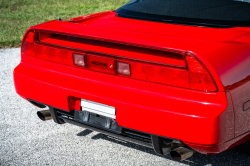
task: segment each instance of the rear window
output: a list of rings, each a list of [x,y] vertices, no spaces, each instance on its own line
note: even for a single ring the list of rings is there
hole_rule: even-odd
[[[116,11],[119,15],[118,16],[138,19],[145,20],[149,20],[163,22],[168,22],[188,24],[195,24],[207,26],[211,25],[218,26],[243,26],[250,27],[250,0],[132,0]]]

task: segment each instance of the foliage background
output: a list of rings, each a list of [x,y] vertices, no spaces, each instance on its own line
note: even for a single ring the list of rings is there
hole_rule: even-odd
[[[21,43],[22,38],[26,30],[31,26],[45,22],[50,20],[54,20],[60,17],[63,19],[67,19],[84,15],[98,12],[110,10],[115,10],[124,4],[129,0],[0,0],[0,48],[19,47]]]

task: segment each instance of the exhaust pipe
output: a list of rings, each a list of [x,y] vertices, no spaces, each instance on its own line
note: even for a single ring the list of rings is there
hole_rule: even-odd
[[[178,161],[182,161],[190,157],[194,154],[194,151],[191,149],[183,147],[179,147],[175,149],[170,152],[171,157],[175,160]]]
[[[46,110],[42,111],[38,111],[37,114],[40,119],[44,121],[52,119],[51,115],[49,110]]]

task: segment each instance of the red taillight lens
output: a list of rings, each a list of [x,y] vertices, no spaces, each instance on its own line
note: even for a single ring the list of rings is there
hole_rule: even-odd
[[[201,63],[193,56],[191,55],[187,55],[186,58],[185,58],[188,65],[189,70],[190,72],[201,73],[207,73],[206,69],[205,69]]]
[[[210,92],[217,91],[216,85],[215,84],[211,76],[204,66],[193,56],[191,55],[187,55],[186,57],[186,61],[188,66],[189,74],[189,78],[190,88],[193,89],[208,91]]]
[[[73,52],[66,49],[50,47],[48,46],[37,44],[35,44],[36,56],[37,58],[49,61],[58,63],[67,65],[74,66],[73,59],[72,54],[73,56]]]
[[[169,67],[161,65],[147,63],[135,61],[121,60],[119,60],[118,65],[118,75],[119,73],[119,63],[125,64],[129,65],[131,69],[131,73],[130,76],[135,79],[142,80],[150,82],[158,83],[162,84],[175,86],[188,88],[189,86],[188,77],[188,73],[185,69],[181,69]]]
[[[212,92],[217,91],[215,84],[211,76],[203,65],[193,56],[187,54],[186,59],[188,67],[188,70],[183,68],[177,68],[154,64],[141,62],[137,61],[132,61],[123,59],[118,60],[117,65],[117,71],[119,75],[125,75],[135,79],[151,82],[180,87],[191,89],[206,91]],[[121,73],[125,73],[129,71],[129,75],[123,74]]]
[[[79,54],[73,54],[74,63],[76,66],[85,67],[86,66],[85,63],[85,55]]]
[[[34,46],[35,34],[34,30],[30,30],[29,33],[28,31],[23,41],[22,46],[22,53],[23,53],[27,55],[35,57],[35,51]]]

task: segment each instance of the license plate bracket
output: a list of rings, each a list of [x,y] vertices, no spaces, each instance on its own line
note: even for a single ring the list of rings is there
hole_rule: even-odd
[[[113,119],[112,118],[101,115],[83,110],[84,111],[79,111],[75,110],[74,113],[74,120],[79,122],[87,124],[95,127],[100,128],[107,130],[109,130],[116,133],[121,134],[122,132],[122,127],[118,125],[118,123]]]

